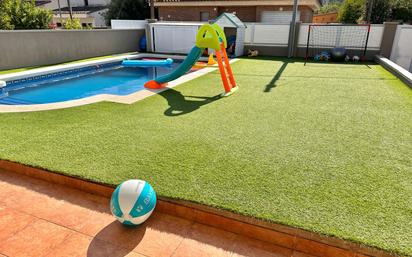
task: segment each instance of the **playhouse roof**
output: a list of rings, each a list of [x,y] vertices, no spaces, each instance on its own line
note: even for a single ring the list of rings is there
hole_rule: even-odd
[[[214,22],[217,23],[231,24],[233,27],[240,28],[246,28],[246,26],[235,14],[231,13],[225,13],[227,12],[223,13],[218,17],[216,18]]]

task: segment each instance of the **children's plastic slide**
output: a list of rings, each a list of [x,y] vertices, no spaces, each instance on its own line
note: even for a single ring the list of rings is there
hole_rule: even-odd
[[[231,67],[227,55],[226,50],[227,44],[225,35],[221,27],[216,24],[205,24],[200,27],[196,39],[196,43],[182,63],[178,67],[178,68],[169,74],[157,78],[146,83],[144,87],[151,89],[159,89],[165,87],[167,83],[176,79],[182,76],[191,69],[201,56],[205,48],[210,48],[215,50],[221,76],[225,91],[224,96],[230,95],[232,93],[238,88],[234,79]]]
[[[198,60],[201,56],[204,50],[196,46],[194,46],[189,53],[182,63],[171,73],[157,78],[152,82],[150,81],[145,84],[145,87],[150,88],[160,88],[162,84],[164,84],[168,82],[176,79],[182,76],[191,69],[191,68]]]

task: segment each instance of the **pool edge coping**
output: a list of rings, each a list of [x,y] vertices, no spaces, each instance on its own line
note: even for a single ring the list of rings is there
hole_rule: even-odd
[[[384,257],[388,257],[401,256],[394,253],[355,242],[321,234],[299,228],[281,224],[270,222],[201,204],[183,200],[179,200],[158,196],[158,201],[156,207],[157,211],[231,232],[237,234],[273,244],[299,253],[310,254],[305,256],[310,257],[314,256],[319,257],[332,257],[337,255],[344,256],[365,257],[369,256]],[[85,192],[101,196],[110,199],[111,195],[115,188],[114,186],[96,182],[60,173],[26,165],[11,161],[0,159],[0,172],[3,170],[66,186],[72,188]]]
[[[0,105],[0,113],[13,113],[28,112],[45,111],[70,108],[101,102],[111,102],[123,104],[132,104],[136,102],[187,82],[217,70],[217,66],[209,66],[184,75],[173,81],[169,82],[167,86],[164,88],[156,90],[144,89],[138,91],[124,96],[108,94],[101,94],[74,100],[65,101],[54,103],[41,104],[23,105]],[[4,81],[5,78],[10,79],[18,79],[30,76],[35,76],[47,74],[53,72],[59,72],[77,68],[81,68],[93,65],[98,65],[123,60],[127,58],[152,57],[171,57],[177,59],[183,59],[184,56],[175,55],[138,53],[138,54],[126,55],[106,58],[101,60],[92,60],[79,63],[58,65],[19,72],[12,74],[0,75],[0,81]],[[232,59],[229,63],[233,63],[241,59]]]

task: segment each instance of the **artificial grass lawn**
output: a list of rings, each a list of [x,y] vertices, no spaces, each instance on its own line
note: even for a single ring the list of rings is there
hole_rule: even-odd
[[[241,89],[229,98],[219,98],[222,89],[219,74],[215,72],[132,105],[102,103],[63,110],[30,113],[0,114],[0,158],[32,165],[96,181],[115,185],[126,179],[139,178],[150,181],[159,195],[198,202],[271,221],[295,226],[322,233],[356,241],[405,255],[412,255],[412,90],[378,65],[353,65],[309,63],[305,66],[300,61],[243,59],[232,66]]]

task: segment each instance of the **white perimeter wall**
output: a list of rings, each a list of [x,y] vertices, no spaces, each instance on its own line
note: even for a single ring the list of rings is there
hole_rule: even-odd
[[[398,25],[397,30],[394,41],[390,58],[391,60],[412,73],[412,25]]]
[[[154,52],[159,53],[170,53],[185,54],[189,53],[192,48],[195,44],[196,40],[196,36],[200,25],[178,25],[155,23],[157,25],[150,24],[151,31],[154,44]]]
[[[147,22],[146,20],[113,20],[112,18],[111,23],[111,28],[114,29],[145,29]]]
[[[368,47],[369,50],[379,50],[380,48],[383,34],[384,26],[383,24],[372,24],[369,36]],[[302,24],[300,28],[298,42],[298,46],[301,47],[306,47],[307,42],[308,30],[310,24]],[[327,42],[324,44],[328,44]]]
[[[290,24],[276,24],[254,23],[246,23],[247,27],[245,33],[245,45],[264,45],[283,46],[287,46],[288,44],[289,30]]]
[[[288,46],[289,30],[290,24],[275,24],[253,23],[247,23],[247,28],[245,32],[245,45],[257,45],[280,46]],[[373,50],[379,50],[381,43],[383,34],[384,26],[383,24],[372,24],[368,44],[368,49]],[[299,47],[306,47],[308,32],[309,24],[301,24],[299,33],[298,44]]]

